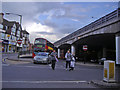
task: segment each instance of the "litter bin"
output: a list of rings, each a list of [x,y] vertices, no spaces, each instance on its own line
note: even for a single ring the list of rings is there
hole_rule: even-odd
[[[104,61],[104,76],[103,81],[110,82],[115,82],[115,61],[107,60],[108,61]]]

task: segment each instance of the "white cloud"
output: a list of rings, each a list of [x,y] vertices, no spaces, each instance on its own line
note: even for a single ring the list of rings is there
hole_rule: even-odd
[[[73,21],[79,22],[79,20],[75,19],[70,19]]]
[[[15,3],[11,2],[12,3],[6,2],[8,3],[3,3],[3,12],[9,12],[13,13],[20,14],[23,16],[22,20],[22,24],[25,29],[30,33],[30,41],[33,42],[34,38],[39,37],[43,37],[47,39],[52,42],[54,42],[63,37],[67,35],[75,30],[76,30],[76,28],[80,27],[80,24],[85,25],[86,22],[82,22],[82,20],[87,18],[88,17],[86,13],[88,12],[92,13],[93,10],[91,10],[99,7],[93,3],[91,4],[93,5],[89,5],[90,7],[87,6],[85,7],[80,4],[66,4],[58,2],[59,3],[53,3],[45,2],[47,3],[40,2],[38,3],[34,2],[30,3],[30,2],[23,3],[20,1],[19,3]],[[8,19],[17,20],[15,21],[20,21],[18,16],[14,16],[10,15],[9,17],[8,15]],[[77,22],[72,22],[72,20],[75,21]],[[69,20],[67,21],[65,23],[65,20]],[[70,19],[71,21],[70,23],[69,21]],[[86,20],[89,21],[91,20]],[[43,15],[43,19],[42,17]],[[40,33],[41,32],[43,33]]]
[[[53,32],[53,28],[49,27],[45,25],[40,24],[42,23],[36,23],[34,22],[26,25],[26,29],[27,29],[29,33],[36,32]]]
[[[26,28],[27,30],[30,34],[30,40],[33,44],[35,38],[42,37],[42,38],[46,38],[48,40],[52,42],[54,42],[60,38],[58,36],[54,34],[48,35],[46,33],[46,35],[42,33],[39,32],[53,33],[54,31],[54,29],[48,26],[44,25],[40,24],[42,23],[37,23],[33,22],[35,23],[30,23],[26,25]]]

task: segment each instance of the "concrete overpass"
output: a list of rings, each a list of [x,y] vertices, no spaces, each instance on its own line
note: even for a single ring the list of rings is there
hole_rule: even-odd
[[[104,16],[97,20],[82,28],[78,30],[59,40],[54,43],[54,46],[58,48],[58,57],[61,57],[60,53],[63,52],[64,55],[68,49],[71,49],[71,53],[76,56],[79,57],[80,52],[83,52],[82,47],[84,45],[88,45],[88,51],[87,53],[94,51],[97,53],[96,56],[101,58],[104,57],[109,59],[109,57],[111,57],[110,59],[116,59],[116,63],[119,64],[120,64],[120,8],[118,8],[118,9]],[[114,56],[107,56],[107,51],[111,51],[113,52],[109,55],[113,55]],[[102,51],[102,55],[98,55],[101,53]]]

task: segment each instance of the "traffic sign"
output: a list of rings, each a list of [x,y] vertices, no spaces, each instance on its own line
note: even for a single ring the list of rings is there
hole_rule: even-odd
[[[89,50],[88,49],[87,45],[83,45],[83,50],[85,51]]]
[[[20,45],[22,42],[22,40],[17,40],[17,43]]]

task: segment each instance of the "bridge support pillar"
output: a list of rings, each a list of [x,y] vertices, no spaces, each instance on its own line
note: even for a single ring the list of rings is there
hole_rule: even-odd
[[[60,49],[58,47],[58,58],[60,58]]]
[[[73,45],[71,45],[71,52],[74,57],[75,55],[75,46]]]
[[[116,40],[116,69],[117,67],[116,72],[116,81],[120,83],[120,33],[118,34],[117,34],[115,38]]]
[[[116,64],[120,64],[120,34],[117,34],[116,37]]]

